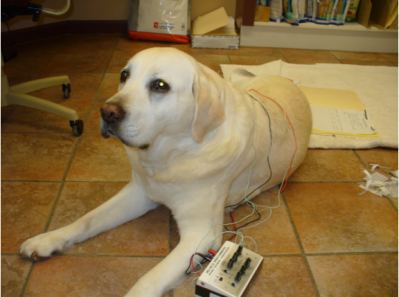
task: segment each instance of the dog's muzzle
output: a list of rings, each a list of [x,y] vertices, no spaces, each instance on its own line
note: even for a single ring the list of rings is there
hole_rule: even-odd
[[[100,110],[102,121],[101,133],[103,137],[107,138],[111,135],[115,135],[116,134],[116,130],[120,122],[122,121],[126,114],[123,108],[119,105],[115,103],[106,103]]]

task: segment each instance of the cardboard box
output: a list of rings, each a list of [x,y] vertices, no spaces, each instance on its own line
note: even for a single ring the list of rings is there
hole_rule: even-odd
[[[236,32],[234,18],[228,17],[225,8],[221,7],[205,15],[200,16],[193,21],[191,41],[194,48],[220,48],[235,49],[239,48],[239,37]]]

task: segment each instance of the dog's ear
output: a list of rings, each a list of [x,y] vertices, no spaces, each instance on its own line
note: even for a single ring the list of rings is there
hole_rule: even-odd
[[[218,85],[216,79],[218,79],[217,74],[206,68],[205,66],[198,64],[197,72],[194,78],[193,91],[195,102],[195,110],[192,125],[192,135],[194,140],[198,143],[202,142],[205,135],[220,125],[224,119],[224,107],[222,102],[223,92]]]

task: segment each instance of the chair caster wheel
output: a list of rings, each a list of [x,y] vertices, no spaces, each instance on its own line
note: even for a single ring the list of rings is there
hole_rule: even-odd
[[[81,135],[83,132],[84,128],[84,124],[82,120],[73,120],[75,121],[70,121],[70,127],[71,125],[73,135],[77,137]]]
[[[71,86],[68,82],[68,84],[62,84],[63,97],[64,99],[68,99],[70,96],[71,90]]]

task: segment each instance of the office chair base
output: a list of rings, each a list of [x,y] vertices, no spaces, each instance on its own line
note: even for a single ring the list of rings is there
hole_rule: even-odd
[[[83,133],[84,128],[84,124],[82,120],[73,120],[75,121],[70,121],[70,125],[72,129],[73,135],[78,137],[79,136]]]
[[[37,97],[27,94],[38,90],[58,85],[62,86],[63,97],[66,99],[70,97],[71,90],[70,81],[68,76],[61,76],[39,79],[27,82],[12,86],[8,85],[7,77],[2,73],[2,105],[17,105],[24,106],[52,113],[65,118],[70,121],[70,125],[74,136],[80,136],[83,132],[83,121],[79,119],[79,116],[75,110]]]

